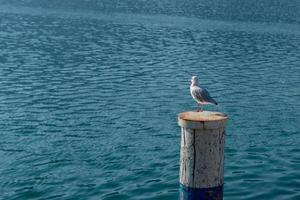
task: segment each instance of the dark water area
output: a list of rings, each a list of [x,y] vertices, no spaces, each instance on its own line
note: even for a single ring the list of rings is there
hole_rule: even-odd
[[[300,78],[300,25],[287,23],[261,23],[211,20],[188,17],[115,13],[105,13],[26,7],[0,6],[0,162],[0,199],[10,200],[37,199],[99,199],[104,200],[159,199],[163,200],[176,199],[178,195],[180,129],[177,124],[177,113],[195,108],[195,104],[189,94],[190,74],[198,75],[201,83],[219,103],[217,107],[209,106],[205,109],[221,111],[228,114],[230,119],[227,128],[225,155],[225,175],[224,200],[253,199],[295,200],[300,199]]]
[[[35,7],[57,9],[84,10],[93,11],[101,13],[104,12],[108,13],[113,12],[129,13],[152,14],[163,14],[190,17],[197,17],[203,19],[210,19],[232,21],[269,22],[300,23],[300,0],[290,0],[286,1],[282,0],[258,0],[254,1],[240,0],[178,0],[71,0],[7,0],[0,0],[0,4],[5,5],[9,5]]]

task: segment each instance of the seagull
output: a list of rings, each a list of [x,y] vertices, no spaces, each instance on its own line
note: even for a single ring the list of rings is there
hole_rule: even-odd
[[[196,76],[192,76],[190,88],[190,91],[191,95],[193,98],[197,103],[200,109],[198,112],[203,110],[201,107],[201,105],[205,105],[210,104],[218,105],[218,103],[213,99],[205,88],[201,88],[198,84],[198,77]]]

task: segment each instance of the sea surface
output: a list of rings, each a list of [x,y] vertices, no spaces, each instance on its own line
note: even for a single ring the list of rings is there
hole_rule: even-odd
[[[34,7],[20,7],[13,5],[0,5],[0,200],[48,199],[65,200],[85,199],[94,200],[172,200],[178,197],[180,129],[177,124],[177,113],[195,109],[196,105],[189,93],[190,76],[198,75],[202,86],[206,87],[218,102],[219,106],[207,106],[205,110],[214,110],[226,113],[229,117],[226,139],[224,200],[300,200],[300,26],[297,20],[258,22],[207,19],[175,15],[102,12]]]

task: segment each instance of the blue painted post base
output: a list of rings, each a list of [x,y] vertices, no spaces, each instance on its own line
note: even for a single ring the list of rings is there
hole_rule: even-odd
[[[191,188],[180,184],[179,195],[179,200],[222,200],[223,198],[223,185],[217,187],[207,188]]]

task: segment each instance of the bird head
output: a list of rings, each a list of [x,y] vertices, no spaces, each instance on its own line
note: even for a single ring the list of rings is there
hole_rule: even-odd
[[[191,80],[192,84],[197,84],[198,82],[198,77],[196,76],[192,76]]]

